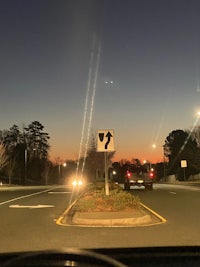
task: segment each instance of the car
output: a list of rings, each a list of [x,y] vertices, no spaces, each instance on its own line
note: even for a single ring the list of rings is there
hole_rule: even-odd
[[[122,165],[115,163],[111,171],[113,180],[115,182],[123,184],[126,191],[130,191],[131,186],[143,187],[148,190],[152,190],[153,188],[153,183],[155,179],[155,171],[152,169],[149,171],[145,168],[141,166],[136,166],[132,164],[128,164],[128,163]]]
[[[72,186],[75,187],[83,187],[84,183],[83,179],[79,179],[75,178],[72,182]]]
[[[126,190],[130,190],[131,186],[135,186],[140,187],[142,186],[146,188],[144,189],[151,190],[153,189],[153,181],[154,175],[151,173],[139,173],[141,174],[134,173],[129,170],[126,170],[124,174],[124,189]]]

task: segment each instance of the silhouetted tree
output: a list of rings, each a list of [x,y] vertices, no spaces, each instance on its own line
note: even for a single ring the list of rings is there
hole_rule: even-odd
[[[191,136],[191,137],[196,140],[198,148],[199,146],[200,148],[200,126],[195,126],[197,127],[193,127],[193,128],[188,130],[187,132],[192,135]]]
[[[2,136],[2,142],[4,143],[8,157],[8,161],[9,163],[6,169],[6,173],[8,173],[9,177],[14,176],[18,177],[19,181],[23,180],[24,174],[24,149],[23,136],[18,126],[17,125],[13,125],[9,130],[3,130],[2,133],[1,138]]]
[[[7,156],[5,145],[2,143],[0,143],[0,170],[2,170],[8,163],[8,154]]]
[[[0,139],[5,146],[9,164],[6,171],[10,178],[12,176],[18,177],[20,182],[25,183],[25,179],[28,173],[30,179],[35,180],[38,182],[42,180],[42,174],[45,168],[48,155],[49,146],[48,141],[49,137],[48,134],[43,131],[44,127],[42,124],[37,121],[34,121],[26,127],[25,126],[21,132],[17,125],[13,125],[9,130],[4,130],[0,132]]]
[[[34,121],[26,127],[24,127],[24,141],[27,152],[28,170],[28,175],[31,180],[34,180],[38,182],[36,183],[40,183],[43,179],[42,175],[46,169],[46,165],[49,147],[50,147],[48,141],[49,137],[48,133],[44,132],[44,127],[40,122],[36,121]]]
[[[200,151],[197,145],[197,143],[190,133],[187,132],[182,130],[173,130],[167,137],[165,141],[164,149],[165,155],[169,160],[169,164],[168,173],[171,174],[176,174],[179,180],[183,179],[183,173],[182,175],[183,170],[181,167],[181,160],[186,160],[187,162],[186,175],[187,179],[191,174],[197,173],[200,169],[199,163],[200,159],[199,157],[200,155]]]
[[[36,121],[34,121],[26,127],[23,129],[25,130],[24,135],[25,141],[27,148],[29,151],[29,156],[30,158],[34,158],[36,157],[41,159],[47,157],[49,148],[48,139],[50,138],[48,134],[49,133],[43,132],[44,127],[40,122]]]

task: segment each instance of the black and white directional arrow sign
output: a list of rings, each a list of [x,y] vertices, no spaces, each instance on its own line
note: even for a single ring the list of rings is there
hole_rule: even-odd
[[[115,151],[114,146],[114,131],[112,130],[98,130],[97,135],[97,151],[102,152],[111,152]]]

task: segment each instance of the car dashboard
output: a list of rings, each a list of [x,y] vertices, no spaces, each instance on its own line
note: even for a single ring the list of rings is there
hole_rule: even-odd
[[[196,246],[183,247],[156,247],[128,248],[82,249],[68,249],[44,251],[5,253],[0,253],[0,266],[5,267],[32,266],[37,267],[50,266],[54,267],[69,266],[113,266],[117,267],[132,266],[148,267],[155,266],[191,266],[200,266],[200,247]]]

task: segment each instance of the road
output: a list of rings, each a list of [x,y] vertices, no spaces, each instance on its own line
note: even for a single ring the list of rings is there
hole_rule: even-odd
[[[200,188],[177,185],[166,185],[156,184],[154,191],[133,190],[132,193],[139,196],[141,202],[165,218],[167,222],[163,224],[143,227],[109,227],[95,227],[61,226],[56,224],[56,220],[68,206],[74,195],[70,189],[62,187],[24,188],[15,188],[12,190],[6,190],[0,189],[0,252],[17,251],[25,251],[47,249],[56,249],[66,247],[90,248],[95,247],[127,247],[150,246],[183,245],[200,245],[200,217],[199,208],[200,204],[199,200],[200,192]]]

